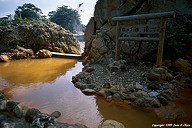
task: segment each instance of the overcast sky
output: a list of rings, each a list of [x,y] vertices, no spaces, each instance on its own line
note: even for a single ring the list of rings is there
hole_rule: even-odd
[[[3,17],[9,14],[14,14],[15,9],[16,11],[17,6],[21,6],[25,3],[31,3],[35,5],[36,6],[41,9],[45,16],[46,14],[47,16],[48,12],[56,10],[57,8],[62,6],[65,5],[69,6],[74,9],[77,9],[80,3],[83,3],[79,10],[83,10],[80,12],[82,23],[86,25],[91,17],[93,16],[94,8],[95,5],[97,0],[0,0],[0,17]]]

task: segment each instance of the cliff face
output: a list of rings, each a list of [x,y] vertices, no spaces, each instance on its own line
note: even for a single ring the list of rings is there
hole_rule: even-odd
[[[176,15],[174,19],[169,19],[168,22],[171,26],[175,31],[184,30],[185,32],[192,33],[192,2],[189,0],[117,0],[98,0],[95,7],[94,17],[91,18],[87,26],[85,33],[85,57],[90,56],[88,57],[93,58],[98,62],[105,63],[109,63],[110,58],[114,58],[115,52],[116,28],[116,23],[112,22],[112,17],[133,15],[138,14],[154,13],[159,12],[175,11]],[[135,62],[136,60],[140,60],[144,58],[157,50],[151,48],[148,43],[136,42],[122,42],[121,47],[121,57],[129,62]],[[142,21],[142,23],[146,23],[149,21]],[[133,24],[137,24],[139,22],[133,22]]]
[[[14,46],[21,46],[25,48],[29,48],[36,52],[42,49],[45,49],[56,52],[60,52],[76,54],[81,54],[80,46],[78,42],[74,37],[69,31],[67,31],[60,26],[48,21],[28,21],[28,22],[21,24],[13,26],[13,25],[4,26],[0,26],[0,53],[7,52],[11,51],[9,50],[16,47]]]

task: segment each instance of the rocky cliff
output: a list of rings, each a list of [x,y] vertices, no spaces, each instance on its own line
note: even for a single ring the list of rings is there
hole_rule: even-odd
[[[60,26],[56,24],[46,20],[44,21],[38,20],[40,21],[23,21],[18,25],[14,25],[0,26],[0,53],[8,53],[6,52],[14,53],[18,53],[17,50],[18,52],[17,46],[20,46],[28,49],[32,49],[35,53],[38,51],[42,49],[46,49],[51,51],[64,53],[81,54],[80,45],[74,36],[68,31],[64,29]],[[8,55],[12,55],[8,57],[12,57],[13,54]]]
[[[84,56],[88,58],[94,58],[94,61],[102,63],[111,63],[108,61],[114,59],[115,52],[116,28],[116,23],[112,22],[112,17],[125,16],[133,15],[138,14],[143,14],[160,12],[175,11],[176,17],[168,20],[167,24],[170,24],[172,28],[176,31],[181,30],[192,34],[192,2],[189,0],[117,0],[98,0],[95,7],[94,17],[91,18],[87,26],[85,33],[85,52]],[[137,42],[127,42],[125,41],[121,43],[121,58],[126,60],[128,62],[133,62],[143,59],[147,56],[151,55],[151,53],[156,53],[157,48],[151,48],[149,43]],[[148,21],[141,21],[144,23],[148,23]],[[134,22],[135,25],[139,22]]]

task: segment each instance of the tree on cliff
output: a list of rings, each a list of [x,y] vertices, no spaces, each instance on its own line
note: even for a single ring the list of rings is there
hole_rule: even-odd
[[[54,22],[59,25],[60,25],[64,28],[70,30],[71,32],[75,32],[74,31],[75,28],[73,26],[74,24],[81,25],[80,20],[80,14],[79,16],[78,11],[68,7],[69,6],[63,6],[58,8],[56,9],[58,10],[49,12],[48,17],[49,15],[50,19],[49,17],[50,21]]]
[[[39,18],[40,14],[42,14],[42,13],[41,9],[30,3],[26,3],[21,6],[18,6],[16,10],[15,11],[15,16],[21,18],[22,19],[26,19],[24,18],[30,19]]]

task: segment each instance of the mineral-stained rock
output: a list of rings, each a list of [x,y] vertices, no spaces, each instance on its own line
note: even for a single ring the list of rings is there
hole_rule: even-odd
[[[52,57],[52,55],[50,51],[45,49],[41,49],[43,50],[39,50],[36,54],[39,58],[48,58]]]
[[[114,120],[107,120],[105,121],[101,124],[100,124],[98,128],[125,128],[125,126],[121,123]]]
[[[109,102],[114,98],[111,96],[107,96],[106,100]]]
[[[9,60],[8,56],[6,55],[0,55],[0,62],[8,62]]]

